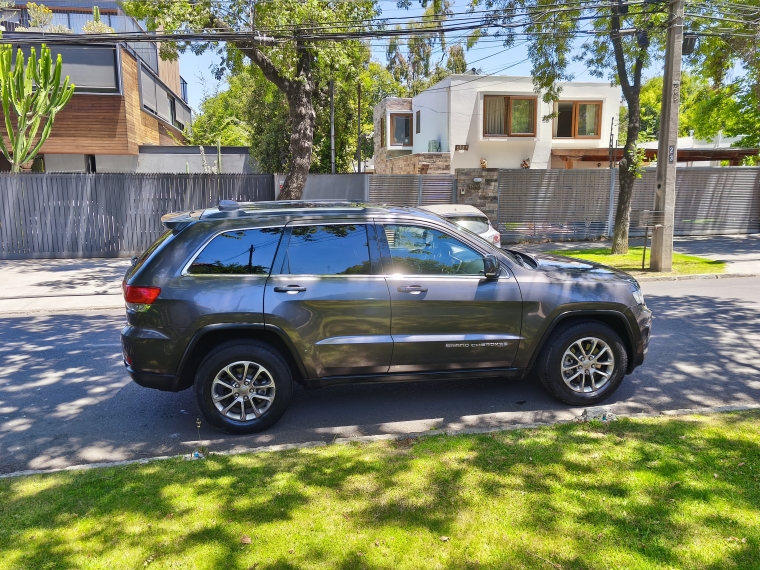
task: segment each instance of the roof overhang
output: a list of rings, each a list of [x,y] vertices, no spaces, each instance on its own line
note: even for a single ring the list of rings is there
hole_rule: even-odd
[[[703,161],[738,161],[749,156],[757,156],[760,152],[760,148],[681,148],[677,149],[677,162]],[[552,156],[567,160],[573,160],[595,162],[608,162],[610,158],[610,150],[605,148],[595,148],[591,149],[552,149]],[[648,161],[655,160],[657,153],[657,149],[644,149]],[[623,158],[623,148],[617,148],[613,150],[615,162]]]

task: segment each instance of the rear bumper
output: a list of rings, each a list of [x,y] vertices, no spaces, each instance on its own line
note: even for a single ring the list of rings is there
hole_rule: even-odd
[[[177,378],[173,375],[167,375],[151,373],[148,373],[136,371],[127,365],[127,371],[134,382],[142,387],[156,389],[162,391],[168,391],[173,392],[177,391]]]

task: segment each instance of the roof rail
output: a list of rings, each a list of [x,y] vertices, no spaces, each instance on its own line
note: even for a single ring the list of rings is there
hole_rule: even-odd
[[[240,209],[240,205],[237,201],[233,200],[219,200],[218,207],[218,211],[232,211]]]

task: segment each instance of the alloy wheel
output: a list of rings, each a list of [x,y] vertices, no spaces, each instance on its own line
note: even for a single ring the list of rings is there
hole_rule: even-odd
[[[614,371],[615,361],[613,352],[609,345],[601,339],[594,337],[586,337],[575,341],[565,350],[561,362],[561,376],[567,386],[574,391],[582,393],[594,392],[605,386],[609,381]]]
[[[257,363],[249,361],[240,361],[229,364],[217,373],[212,383],[211,390],[212,401],[217,410],[224,416],[230,419],[238,421],[248,421],[259,417],[266,413],[272,405],[275,397],[275,384],[273,376],[265,367]]]

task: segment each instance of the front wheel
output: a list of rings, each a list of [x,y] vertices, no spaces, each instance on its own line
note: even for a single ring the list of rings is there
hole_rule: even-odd
[[[232,434],[245,434],[263,431],[278,421],[285,411],[292,396],[292,378],[289,367],[279,352],[262,342],[241,340],[224,343],[212,351],[203,361],[196,376],[195,391],[198,405],[206,420],[215,427]]]
[[[557,398],[566,403],[574,405],[595,404],[609,397],[621,384],[627,368],[627,353],[620,337],[612,328],[600,322],[589,321],[562,326],[553,333],[539,357],[537,364],[537,374],[545,388]]]

